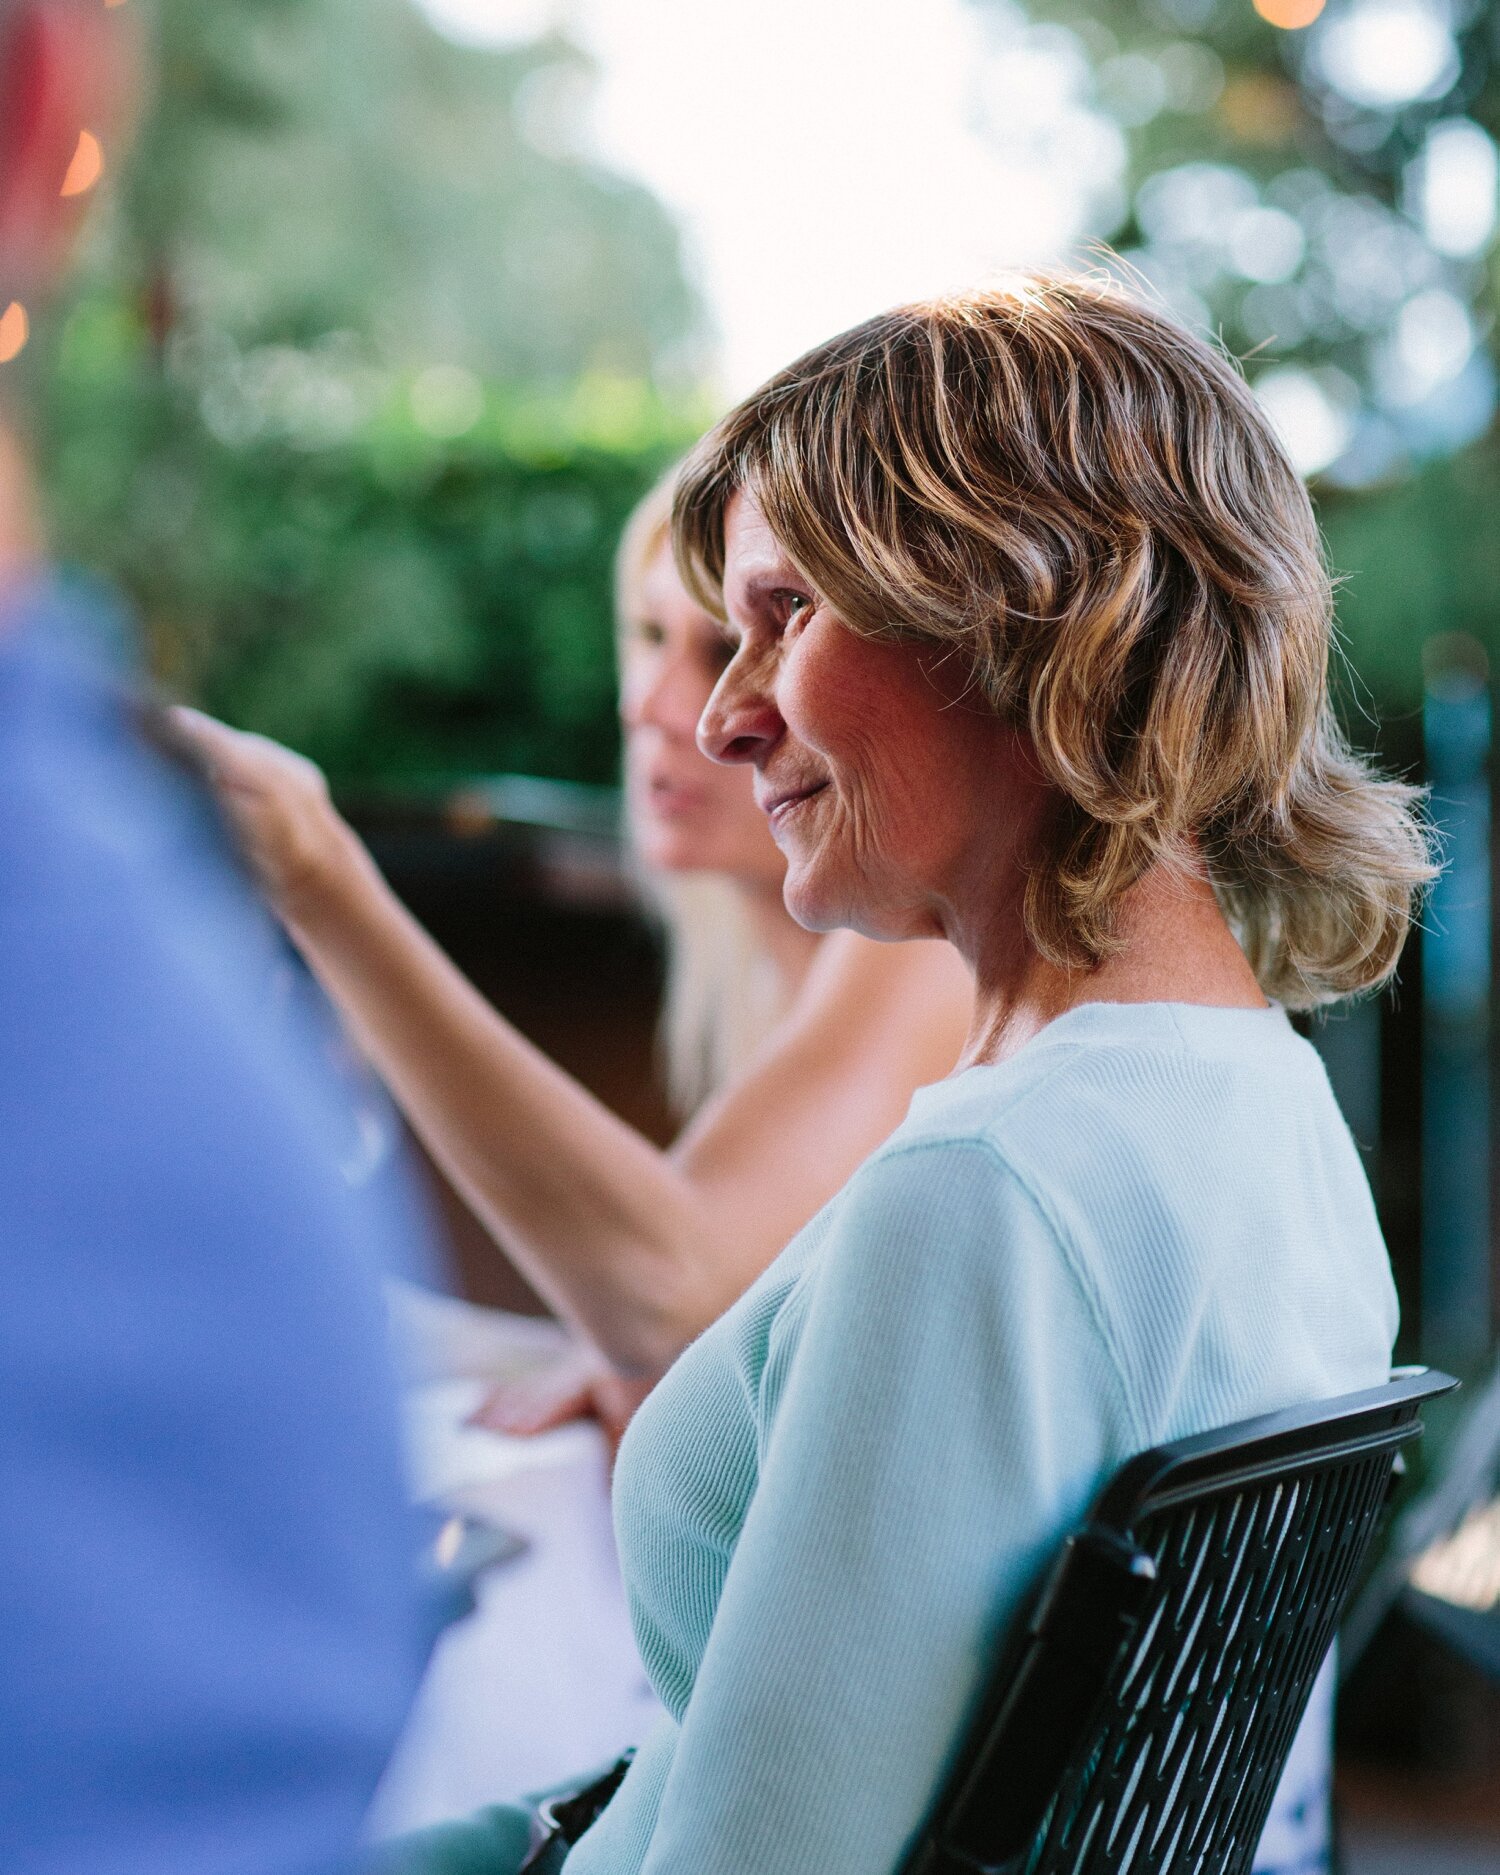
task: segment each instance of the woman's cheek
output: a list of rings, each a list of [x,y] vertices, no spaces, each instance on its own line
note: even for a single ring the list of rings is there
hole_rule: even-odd
[[[838,734],[841,679],[836,660],[830,658],[817,633],[804,632],[784,653],[774,695],[779,713],[795,737],[816,752],[835,752],[840,738]]]

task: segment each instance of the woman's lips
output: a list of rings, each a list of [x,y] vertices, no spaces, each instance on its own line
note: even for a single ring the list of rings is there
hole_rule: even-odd
[[[760,804],[773,829],[784,823],[799,808],[822,792],[829,784],[821,780],[793,788],[764,793]]]

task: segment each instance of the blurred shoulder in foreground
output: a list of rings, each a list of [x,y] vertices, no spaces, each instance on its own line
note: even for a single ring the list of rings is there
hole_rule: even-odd
[[[125,680],[100,649],[102,608],[42,577],[0,598],[0,1508],[0,1863],[9,1875],[204,1875],[330,1871],[346,1860],[419,1674],[423,1643],[378,1277],[421,1243],[422,1224],[396,1179],[370,1180],[359,1127],[280,943],[224,853],[205,798],[138,736]]]

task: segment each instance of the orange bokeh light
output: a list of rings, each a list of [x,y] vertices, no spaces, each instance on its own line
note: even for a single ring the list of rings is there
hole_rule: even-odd
[[[0,364],[8,363],[18,355],[26,344],[29,334],[29,321],[25,308],[17,301],[12,301],[0,316]]]
[[[1285,30],[1297,30],[1307,27],[1317,19],[1324,9],[1327,0],[1252,0],[1256,12],[1272,26]]]
[[[70,197],[84,194],[95,185],[103,172],[104,162],[100,141],[90,132],[85,130],[80,133],[78,142],[60,190],[61,197]]]

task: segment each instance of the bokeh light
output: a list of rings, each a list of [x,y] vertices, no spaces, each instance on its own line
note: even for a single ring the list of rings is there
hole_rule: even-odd
[[[1271,25],[1287,31],[1305,29],[1320,17],[1326,4],[1326,0],[1253,0],[1255,11]]]
[[[103,173],[104,161],[102,149],[97,137],[87,130],[82,130],[61,187],[60,195],[65,198],[84,194],[95,186]]]
[[[1447,21],[1421,0],[1368,0],[1327,20],[1320,29],[1315,48],[1316,64],[1327,82],[1352,103],[1372,109],[1396,107],[1419,99],[1445,95],[1458,76],[1458,51]]]
[[[1317,373],[1295,366],[1285,366],[1263,373],[1254,384],[1255,393],[1282,440],[1294,467],[1303,475],[1313,475],[1337,461],[1353,437],[1355,397],[1335,378],[1331,384],[1326,373]]]
[[[465,368],[449,365],[434,365],[421,372],[410,387],[409,400],[414,422],[429,435],[442,440],[454,439],[472,429],[484,412],[484,391],[479,379]]]
[[[1233,218],[1227,230],[1226,252],[1237,274],[1245,280],[1263,284],[1284,283],[1296,274],[1306,253],[1306,239],[1303,229],[1294,217],[1277,208],[1259,206],[1243,210]]]
[[[1500,170],[1495,143],[1481,126],[1463,117],[1441,120],[1429,129],[1421,153],[1408,172],[1408,208],[1419,219],[1429,244],[1441,254],[1458,258],[1478,254],[1488,245],[1495,231]]]
[[[1468,309],[1455,294],[1438,286],[1413,295],[1402,306],[1394,322],[1381,386],[1388,401],[1397,405],[1417,405],[1460,374],[1473,352],[1477,336]]]
[[[0,364],[8,363],[20,353],[26,344],[29,336],[29,319],[25,308],[19,301],[12,301],[0,315]]]
[[[498,47],[529,42],[560,26],[563,10],[560,0],[420,0],[424,10],[445,35],[461,43]]]

